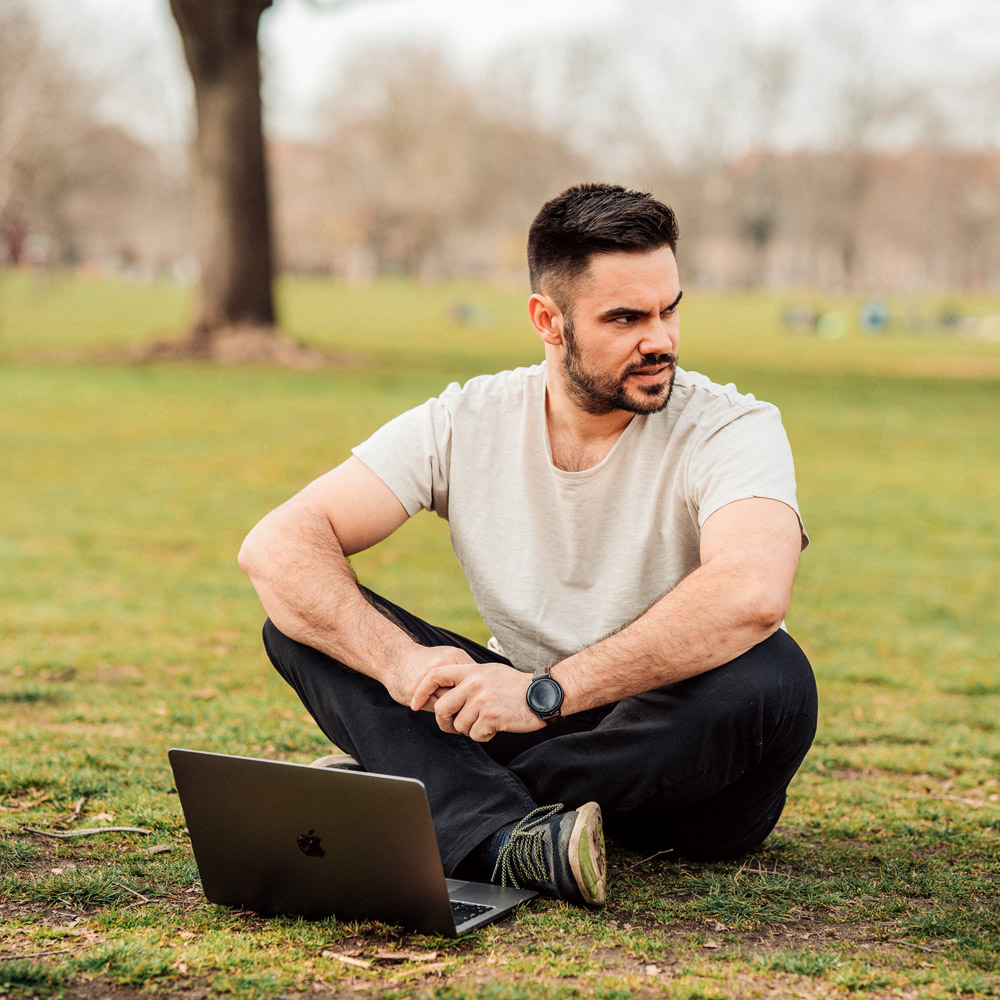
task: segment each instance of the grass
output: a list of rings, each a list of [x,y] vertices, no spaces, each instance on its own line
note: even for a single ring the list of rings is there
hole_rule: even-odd
[[[309,373],[96,363],[95,355],[179,326],[187,294],[168,286],[139,288],[0,274],[0,726],[0,995],[264,997],[355,994],[452,1000],[519,1000],[523,998],[993,996],[1000,992],[1000,714],[998,593],[1000,585],[999,345],[926,332],[866,337],[851,328],[839,341],[786,333],[779,322],[784,300],[689,293],[684,305],[684,362],[780,404],[795,448],[802,505],[813,542],[803,559],[789,624],[816,667],[822,699],[818,740],[794,782],[784,819],[761,853],[731,864],[697,865],[612,851],[609,905],[597,914],[543,900],[459,943],[414,936],[381,925],[261,918],[208,905],[202,898],[164,752],[172,744],[304,761],[326,750],[295,699],[269,669],[259,644],[260,607],[234,563],[240,538],[260,515],[342,457],[350,446],[399,410],[476,371],[535,361],[538,350],[523,318],[522,293],[476,287],[425,289],[396,284],[354,292],[311,281],[288,283],[280,294],[292,333],[368,359],[356,368]],[[485,638],[440,521],[421,516],[390,542],[354,560],[362,579],[429,618]],[[135,825],[152,831],[56,841],[29,831],[72,826]],[[455,301],[473,303],[474,325],[461,326],[451,316]],[[966,303],[968,312],[996,313],[1000,303]],[[337,955],[371,960],[368,969],[343,963]],[[379,957],[389,949],[411,953],[402,962]]]

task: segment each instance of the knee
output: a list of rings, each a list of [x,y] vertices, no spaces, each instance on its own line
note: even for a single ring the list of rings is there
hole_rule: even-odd
[[[818,702],[815,678],[809,661],[797,643],[782,629],[768,640],[761,651],[764,661],[760,670],[764,686],[762,705],[765,722],[765,743],[769,755],[787,762],[793,773],[811,746],[817,729]]]
[[[817,714],[817,691],[813,671],[806,655],[791,636],[783,630],[778,631],[741,657],[760,699],[761,704],[774,707],[783,718],[803,717],[815,725]]]
[[[782,629],[716,672],[720,674],[705,693],[711,702],[708,711],[727,721],[765,752],[794,755],[805,753],[815,737],[818,710],[815,678],[807,657],[795,641]]]
[[[265,622],[262,629],[262,638],[265,651],[274,668],[288,681],[289,677],[289,668],[291,647],[297,644],[277,628],[269,617]]]
[[[338,677],[352,673],[341,662],[310,646],[292,638],[283,632],[268,618],[263,625],[262,634],[263,644],[268,657],[275,669],[292,687],[299,689],[309,676],[320,676],[324,678],[324,683],[330,683]]]

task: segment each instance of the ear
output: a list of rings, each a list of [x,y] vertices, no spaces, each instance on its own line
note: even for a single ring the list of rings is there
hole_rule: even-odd
[[[536,332],[545,343],[554,346],[561,346],[563,342],[563,327],[564,319],[561,311],[552,298],[542,293],[535,293],[530,297],[528,305],[529,317]]]

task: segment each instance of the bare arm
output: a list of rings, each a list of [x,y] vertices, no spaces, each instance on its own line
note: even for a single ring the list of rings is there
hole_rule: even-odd
[[[264,517],[247,536],[239,553],[239,564],[253,584],[268,616],[280,631],[383,683],[396,700],[408,704],[415,684],[432,665],[467,661],[465,654],[447,647],[424,648],[371,605],[360,591],[347,557],[384,539],[404,523],[408,514],[390,489],[358,459],[353,456]]]
[[[750,498],[723,507],[706,521],[701,535],[701,565],[627,627],[555,665],[551,673],[565,689],[564,715],[612,702],[710,670],[729,661],[761,642],[779,627],[788,609],[801,546],[801,527],[793,509],[776,500]],[[422,697],[438,693],[435,709],[441,729],[466,733],[476,740],[488,740],[499,731],[526,732],[542,726],[523,700],[529,677],[521,672],[496,670],[472,672],[459,664],[431,671],[417,687],[412,706],[423,707]]]
[[[552,672],[565,689],[565,712],[578,712],[696,675],[733,660],[775,632],[787,613],[801,546],[801,527],[795,511],[778,500],[751,498],[730,503],[710,516],[703,526],[701,541],[701,565],[627,627],[557,664]]]

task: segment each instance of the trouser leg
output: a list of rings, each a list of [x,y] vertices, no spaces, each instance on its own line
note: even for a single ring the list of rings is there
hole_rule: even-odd
[[[643,849],[672,849],[687,856],[724,858],[742,854],[761,843],[781,815],[787,787],[811,743],[816,723],[816,690],[808,660],[787,633],[781,631],[734,661],[699,676],[553,723],[543,730],[525,734],[501,733],[485,745],[439,731],[432,713],[415,713],[391,700],[382,685],[285,636],[269,622],[265,626],[265,644],[273,663],[295,690],[327,736],[370,770],[421,778],[427,787],[445,869],[449,874],[471,850],[502,825],[522,817],[536,805],[563,801],[570,809],[593,799],[600,803],[613,833]],[[456,645],[478,662],[502,659],[463,637],[428,624],[373,594],[372,601],[424,645]]]
[[[817,709],[815,682],[806,656],[786,633],[781,630],[737,659],[699,676],[627,699],[597,712],[590,732],[569,732],[527,748],[509,759],[508,766],[538,801],[565,801],[571,806],[593,799],[601,804],[611,833],[645,850],[673,850],[688,857],[721,858],[740,856],[760,844],[776,823],[784,806],[786,789],[811,744],[815,732]]]
[[[493,761],[484,746],[460,735],[442,733],[432,712],[415,712],[393,701],[382,684],[284,635],[268,619],[263,631],[265,648],[274,666],[297,692],[308,711],[331,741],[354,756],[369,771],[419,778],[425,784],[445,872],[451,876],[460,862],[497,829],[526,815],[537,805],[517,775]],[[399,608],[373,595],[373,600],[423,645],[457,645],[480,663],[499,659],[481,646],[448,631],[430,626]]]

